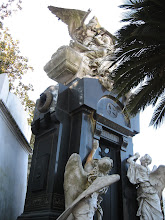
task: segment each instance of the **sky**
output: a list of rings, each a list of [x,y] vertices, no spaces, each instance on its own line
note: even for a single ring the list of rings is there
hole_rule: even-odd
[[[34,72],[29,72],[24,78],[25,81],[34,85],[35,92],[30,95],[35,101],[43,91],[49,86],[55,84],[55,81],[49,79],[43,69],[45,65],[50,59],[53,53],[61,46],[69,44],[70,38],[68,33],[67,26],[57,19],[47,8],[50,5],[58,7],[79,9],[86,11],[90,8],[92,11],[90,14],[89,19],[95,15],[98,19],[100,24],[111,33],[113,34],[122,26],[121,22],[123,10],[118,7],[124,1],[120,0],[104,0],[100,1],[92,0],[85,0],[81,1],[75,0],[24,0],[22,5],[23,9],[15,14],[10,18],[6,20],[5,25],[9,27],[10,32],[13,38],[19,40],[21,53],[29,59],[29,64],[34,67]],[[134,152],[139,152],[141,156],[147,153],[152,157],[153,161],[152,166],[154,165],[158,166],[161,164],[165,164],[165,148],[164,144],[165,128],[165,124],[156,130],[153,127],[149,127],[149,122],[152,115],[153,109],[150,107],[140,114],[140,133],[133,138]]]

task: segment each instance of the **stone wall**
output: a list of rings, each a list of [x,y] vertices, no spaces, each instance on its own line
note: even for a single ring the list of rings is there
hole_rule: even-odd
[[[29,145],[28,141],[30,137],[30,131],[29,127],[27,123],[27,116],[23,109],[21,104],[17,97],[13,94],[9,92],[9,85],[8,78],[6,74],[1,74],[0,77],[0,220],[14,220],[22,213],[24,205],[27,183],[27,176],[28,156],[32,151]]]

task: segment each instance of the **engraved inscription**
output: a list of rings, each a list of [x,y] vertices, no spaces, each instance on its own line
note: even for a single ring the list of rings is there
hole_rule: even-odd
[[[112,103],[108,103],[107,106],[107,111],[109,115],[113,118],[116,118],[118,116],[118,112],[116,108]]]
[[[101,134],[102,137],[106,139],[110,140],[114,142],[119,143],[120,140],[118,136],[108,132],[104,130],[103,130]]]

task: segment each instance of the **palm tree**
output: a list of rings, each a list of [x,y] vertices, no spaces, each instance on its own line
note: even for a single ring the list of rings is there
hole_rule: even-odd
[[[120,7],[126,9],[127,13],[125,17],[122,21],[127,23],[116,34],[117,41],[116,48],[116,59],[115,63],[117,67],[114,72],[115,75],[114,80],[115,81],[114,88],[117,92],[119,97],[124,95],[131,91],[133,91],[128,101],[127,110],[131,115],[137,114],[140,110],[144,110],[149,105],[155,106],[155,108],[150,124],[156,127],[161,124],[162,120],[165,115],[165,0],[130,0]]]

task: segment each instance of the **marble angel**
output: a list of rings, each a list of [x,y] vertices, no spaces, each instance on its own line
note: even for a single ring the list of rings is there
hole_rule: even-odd
[[[88,75],[90,76],[99,78],[101,84],[109,90],[113,89],[113,81],[111,78],[111,72],[110,67],[112,63],[112,55],[114,52],[114,47],[115,39],[113,35],[104,28],[100,26],[98,20],[95,16],[90,20],[88,24],[85,24],[85,21],[91,11],[83,11],[74,9],[60,8],[52,6],[48,6],[49,10],[68,26],[68,31],[71,38],[70,47],[80,54],[83,58],[83,71],[84,75]]]
[[[74,220],[72,219],[79,220],[93,220],[93,217],[96,211],[97,213],[97,220],[102,220],[103,212],[100,205],[102,199],[101,195],[106,193],[108,189],[108,186],[116,182],[121,178],[118,174],[108,175],[113,165],[113,161],[109,157],[105,157],[100,159],[93,159],[93,155],[98,147],[98,141],[94,141],[93,148],[87,159],[84,169],[79,155],[75,153],[71,155],[68,161],[65,169],[64,180],[65,205],[66,209],[57,220]]]
[[[154,167],[152,172],[147,165],[150,165],[152,161],[152,158],[147,154],[140,158],[140,157],[139,153],[135,153],[135,155],[131,156],[127,161],[129,164],[129,166],[127,174],[128,177],[130,182],[137,185],[137,198],[139,206],[137,213],[137,216],[139,216],[141,220],[163,220],[163,213],[162,215],[160,200],[161,200],[162,192],[165,186],[165,166],[161,165],[157,168]],[[139,157],[141,165],[136,162]]]

